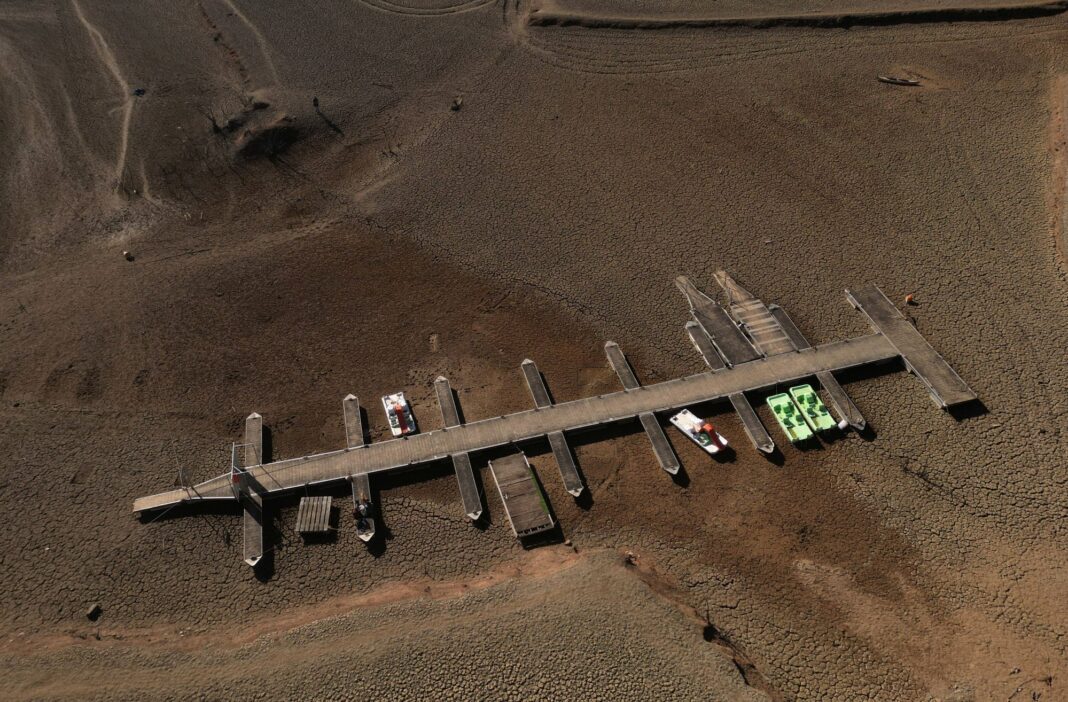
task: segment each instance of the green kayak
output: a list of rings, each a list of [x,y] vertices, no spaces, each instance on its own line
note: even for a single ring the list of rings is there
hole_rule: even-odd
[[[812,437],[813,433],[789,395],[784,392],[767,398],[767,404],[772,410],[778,422],[792,443],[806,440]]]
[[[806,384],[789,388],[789,394],[800,409],[809,426],[815,431],[820,432],[832,429],[838,426],[811,385]]]

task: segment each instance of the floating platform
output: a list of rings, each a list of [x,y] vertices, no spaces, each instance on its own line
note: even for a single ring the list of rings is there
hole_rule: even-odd
[[[651,443],[655,455],[662,469],[673,475],[677,474],[680,468],[680,464],[659,422],[652,412],[642,412],[637,415]],[[605,344],[605,351],[610,365],[616,373],[626,392],[640,390],[641,387],[633,371],[620,348],[615,342],[610,341]]]
[[[584,487],[565,437],[561,430],[547,435],[549,442],[566,490],[574,497],[578,497],[582,494]],[[529,359],[525,359],[520,366],[536,407],[540,409],[551,406],[552,402],[542,376],[535,363]]]
[[[764,454],[771,454],[776,450],[774,441],[760,420],[755,410],[743,392],[730,394],[729,400],[734,410],[742,422],[744,431],[756,449]]]
[[[867,316],[872,326],[885,337],[903,359],[906,368],[924,383],[937,405],[946,408],[974,401],[977,395],[923,337],[917,330],[876,286],[866,286],[861,288],[846,291],[847,296],[854,306]]]
[[[314,536],[326,534],[331,531],[332,496],[310,496],[301,498],[298,509],[296,531],[303,536]]]
[[[552,529],[554,524],[543,494],[535,478],[532,470],[524,454],[518,453],[490,461],[489,465],[503,503],[512,529],[517,538],[522,538]]]

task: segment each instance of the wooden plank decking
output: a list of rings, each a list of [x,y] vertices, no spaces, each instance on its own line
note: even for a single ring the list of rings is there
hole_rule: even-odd
[[[309,496],[301,498],[299,505],[296,526],[296,531],[302,535],[316,535],[328,533],[331,528],[330,522],[332,507],[332,496]]]
[[[554,525],[542,492],[523,453],[518,453],[490,461],[490,467],[514,534],[520,538],[552,529]]]

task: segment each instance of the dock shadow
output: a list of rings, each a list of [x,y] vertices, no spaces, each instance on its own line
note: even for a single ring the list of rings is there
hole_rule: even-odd
[[[948,408],[948,412],[956,421],[961,422],[977,417],[982,416],[989,413],[989,410],[983,402],[978,398],[974,400],[963,404]]]
[[[264,424],[262,426],[262,436],[261,463],[270,463],[273,459],[273,431],[268,425]]]
[[[757,452],[761,455],[769,462],[778,467],[784,467],[786,460],[785,455],[777,444],[771,453],[766,453],[759,451]]]

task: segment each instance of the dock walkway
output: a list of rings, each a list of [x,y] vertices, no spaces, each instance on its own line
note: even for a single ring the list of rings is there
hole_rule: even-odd
[[[733,394],[777,387],[814,376],[821,371],[836,371],[895,358],[900,352],[883,334],[871,335],[817,346],[807,351],[770,357],[717,372],[707,372],[604,395],[554,404],[545,408],[524,411],[352,449],[347,449],[253,466],[247,470],[266,492],[278,493],[355,476],[387,471],[538,438],[559,431],[575,431],[637,417],[647,413],[665,412],[700,403],[726,399]],[[181,488],[134,500],[133,511],[137,512],[159,509],[183,502],[234,499],[228,473],[188,488]]]

